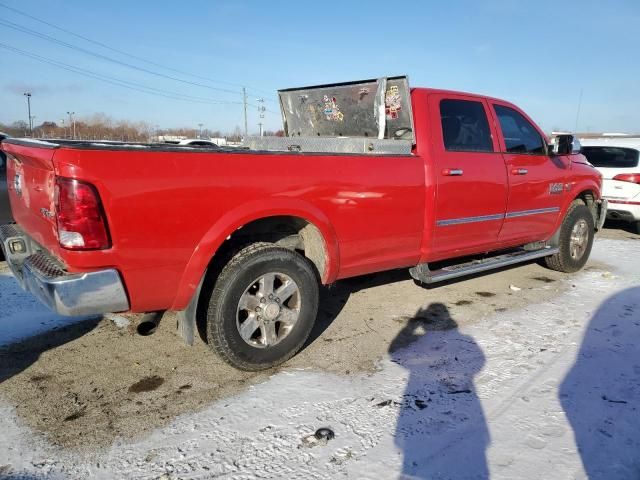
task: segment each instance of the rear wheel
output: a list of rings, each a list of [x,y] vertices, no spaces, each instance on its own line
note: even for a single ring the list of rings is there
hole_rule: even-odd
[[[309,261],[297,252],[268,243],[256,243],[245,248],[236,254],[220,273],[210,298],[207,316],[207,338],[212,349],[229,364],[241,370],[254,371],[271,368],[285,361],[297,353],[307,339],[315,321],[318,307],[319,285],[315,271]]]
[[[632,231],[637,234],[640,234],[640,221],[636,221],[632,223]]]
[[[594,237],[595,229],[593,217],[588,207],[582,203],[574,203],[570,207],[564,220],[560,228],[559,243],[559,252],[544,259],[546,266],[551,269],[569,273],[578,271],[584,266],[588,259],[592,248]]]

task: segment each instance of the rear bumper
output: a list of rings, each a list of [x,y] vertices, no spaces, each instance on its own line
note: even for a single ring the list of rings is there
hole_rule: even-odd
[[[609,208],[607,214],[607,218],[618,220],[635,221],[640,221],[640,201],[628,201],[616,199],[611,199],[609,202]]]
[[[22,288],[31,293],[52,310],[61,315],[69,316],[102,314],[129,310],[129,302],[119,273],[114,269],[106,269],[83,273],[70,273],[65,271],[63,266],[41,249],[15,224],[0,225],[0,244],[8,264]],[[15,252],[16,242],[23,242],[24,252]]]

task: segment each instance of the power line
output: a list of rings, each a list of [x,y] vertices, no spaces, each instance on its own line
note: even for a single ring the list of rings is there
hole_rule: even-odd
[[[239,105],[243,102],[210,99],[188,95],[157,88],[151,87],[95,72],[61,62],[55,61],[30,52],[25,51],[0,42],[0,47],[13,52],[56,67],[108,83],[149,94],[158,95],[167,98],[195,103],[208,104],[230,104]]]
[[[119,49],[114,48],[104,43],[92,39],[31,15],[27,13],[0,3],[0,7],[4,8],[18,14],[31,19],[72,36],[114,52],[127,57],[132,58],[163,69],[184,75],[208,81],[214,83],[240,87],[242,85],[235,83],[212,79],[207,77],[179,70],[144,58]],[[270,95],[274,95],[274,93],[252,87],[246,87],[250,90]],[[275,102],[276,100],[268,99],[266,100]]]
[[[200,104],[217,105],[243,105],[241,101],[220,100],[188,95],[168,90],[160,89],[102,74],[54,60],[48,59],[39,55],[2,43],[0,43],[0,47],[13,52],[56,67],[110,84],[137,91],[166,98]],[[275,115],[280,115],[280,113],[268,109],[264,110]],[[247,105],[258,108],[255,104],[247,103]]]
[[[239,94],[240,92],[234,90],[224,89],[182,79],[154,71],[125,62],[121,61],[111,57],[82,48],[28,28],[11,22],[0,20],[0,24],[5,26],[51,42],[88,55],[139,71],[167,79],[191,85],[232,94]]]

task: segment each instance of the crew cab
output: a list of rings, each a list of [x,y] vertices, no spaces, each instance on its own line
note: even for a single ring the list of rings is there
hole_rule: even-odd
[[[1,145],[8,157],[8,184],[14,222],[0,228],[0,239],[8,261],[20,284],[59,314],[80,315],[125,311],[146,313],[176,311],[180,334],[191,344],[197,331],[225,361],[240,369],[257,370],[274,366],[293,356],[307,340],[318,311],[319,288],[339,279],[406,267],[417,282],[432,283],[538,258],[555,271],[575,272],[587,262],[595,233],[605,220],[606,202],[601,199],[602,177],[572,145],[571,135],[560,136],[550,145],[541,129],[518,107],[506,101],[473,94],[424,88],[410,88],[406,76],[279,91],[285,137],[247,137],[241,149],[187,148],[161,144],[122,145],[74,141],[5,140]]]

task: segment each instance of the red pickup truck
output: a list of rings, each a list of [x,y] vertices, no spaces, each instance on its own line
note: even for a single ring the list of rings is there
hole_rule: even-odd
[[[305,342],[317,315],[320,286],[343,278],[406,267],[416,280],[425,284],[539,258],[554,270],[577,272],[587,261],[595,234],[604,221],[607,202],[601,199],[602,177],[573,146],[572,136],[560,136],[550,145],[541,129],[520,109],[509,102],[477,95],[409,86],[405,76],[279,91],[286,137],[247,138],[242,148],[207,149],[166,145],[8,139],[1,144],[8,157],[7,179],[14,222],[0,227],[0,240],[8,262],[21,285],[58,313],[74,316],[112,312],[178,312],[179,330],[189,344],[200,327],[210,347],[234,367],[247,370],[267,369],[293,356]]]

